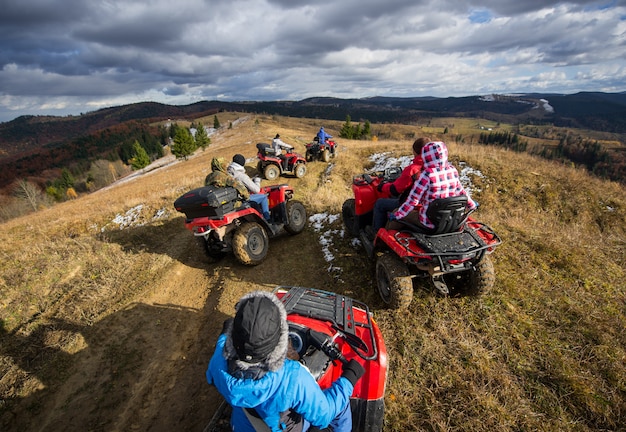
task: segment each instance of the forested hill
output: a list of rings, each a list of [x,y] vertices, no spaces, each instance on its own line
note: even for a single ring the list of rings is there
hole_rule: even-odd
[[[570,95],[550,94],[498,95],[441,98],[427,97],[406,98],[376,97],[359,99],[311,98],[299,101],[233,102],[205,101],[183,106],[175,106],[151,102],[139,103],[108,108],[76,116],[59,117],[47,116],[21,116],[12,121],[0,123],[0,155],[5,156],[51,144],[57,144],[132,120],[145,120],[152,121],[173,118],[191,119],[221,111],[235,111],[284,115],[294,117],[344,120],[348,114],[354,120],[368,120],[373,123],[409,123],[421,118],[454,117],[475,117],[511,123],[538,124],[552,124],[556,126],[583,128],[626,135],[626,92],[618,93],[579,93]]]
[[[152,124],[166,120],[192,120],[213,115],[223,111],[257,113],[295,117],[344,121],[349,115],[353,121],[368,121],[374,124],[383,123],[417,124],[429,119],[444,117],[469,117],[520,125],[547,125],[595,130],[614,134],[621,147],[626,141],[626,93],[580,93],[571,95],[549,94],[495,95],[441,98],[429,97],[402,98],[380,97],[357,99],[343,99],[320,97],[305,99],[300,101],[240,102],[205,101],[183,106],[176,106],[150,102],[131,104],[103,109],[75,116],[58,117],[50,116],[21,116],[12,121],[0,123],[0,189],[16,179],[36,176],[45,170],[56,169],[101,158],[119,157],[124,147],[130,147],[136,139],[144,146],[150,145],[163,133]]]

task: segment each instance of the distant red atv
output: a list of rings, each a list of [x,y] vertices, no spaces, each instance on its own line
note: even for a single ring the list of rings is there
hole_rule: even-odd
[[[377,187],[380,182],[393,181],[402,172],[397,167],[376,173],[354,176],[352,187],[355,198],[346,200],[342,209],[343,222],[350,235],[359,237],[369,257],[376,260],[376,278],[378,291],[383,301],[392,308],[400,309],[408,307],[413,297],[413,278],[429,280],[438,293],[444,295],[463,292],[477,293],[490,289],[495,281],[494,267],[488,255],[501,243],[501,239],[490,227],[471,218],[466,210],[466,196],[435,200],[428,208],[429,219],[436,222],[437,229],[427,233],[418,227],[405,223],[401,230],[379,229],[372,241],[366,232],[366,227],[372,224],[374,203],[380,197]]]
[[[307,171],[306,160],[299,154],[294,152],[293,146],[285,155],[287,159],[287,168],[283,167],[282,160],[276,155],[271,145],[266,143],[257,143],[257,148],[258,152],[257,156],[259,160],[257,167],[258,172],[263,175],[266,180],[273,180],[277,178],[281,175],[293,175],[298,178],[303,178]]]
[[[336,153],[337,145],[334,140],[326,139],[324,143],[319,143],[319,137],[316,136],[311,143],[306,144],[305,160],[309,162],[316,160],[321,160],[325,162],[329,162],[331,158],[336,157]]]
[[[215,262],[225,256],[231,250],[239,262],[246,265],[258,265],[265,259],[269,248],[269,239],[277,236],[285,231],[293,235],[298,234],[304,230],[306,222],[306,211],[302,203],[292,199],[295,190],[287,184],[261,187],[261,192],[268,195],[271,216],[269,221],[265,220],[258,205],[251,201],[241,201],[235,188],[231,187],[216,188],[210,186],[193,189],[177,199],[174,204],[175,209],[186,215],[185,226],[192,231],[199,244],[211,261]]]

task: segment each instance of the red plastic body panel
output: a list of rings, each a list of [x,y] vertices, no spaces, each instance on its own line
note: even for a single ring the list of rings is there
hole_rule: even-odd
[[[375,359],[365,360],[355,353],[351,347],[340,337],[334,340],[347,360],[355,359],[364,367],[365,373],[355,386],[352,397],[364,400],[377,400],[383,398],[385,392],[388,363],[386,347],[382,335],[378,326],[372,318],[374,341],[372,341],[369,330],[358,325],[358,323],[367,323],[366,312],[358,307],[353,308],[356,335],[362,339],[372,354],[374,343],[377,348],[378,354]],[[287,320],[326,334],[332,337],[337,333],[330,322],[311,318],[295,314],[288,314]],[[342,375],[342,365],[336,360],[318,381],[321,388],[326,389]],[[276,292],[279,299],[285,293]]]

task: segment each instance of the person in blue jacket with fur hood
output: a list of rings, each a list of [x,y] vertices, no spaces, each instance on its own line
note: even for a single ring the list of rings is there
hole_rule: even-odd
[[[363,367],[355,360],[351,360],[343,369],[342,376],[327,389],[322,390],[306,367],[299,362],[287,358],[288,344],[288,327],[285,308],[282,303],[274,294],[262,291],[254,291],[243,296],[237,304],[235,317],[225,321],[223,330],[217,341],[216,349],[209,363],[206,375],[208,383],[213,385],[233,408],[231,426],[233,431],[313,431],[331,426],[335,432],[350,432],[352,427],[352,418],[350,408],[350,398],[355,384],[364,373]]]

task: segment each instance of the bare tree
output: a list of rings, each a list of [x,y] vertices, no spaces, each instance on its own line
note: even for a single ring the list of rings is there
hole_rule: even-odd
[[[29,203],[33,210],[38,210],[40,204],[45,201],[43,192],[39,188],[37,185],[24,179],[18,180],[18,182],[13,192],[14,196]]]

